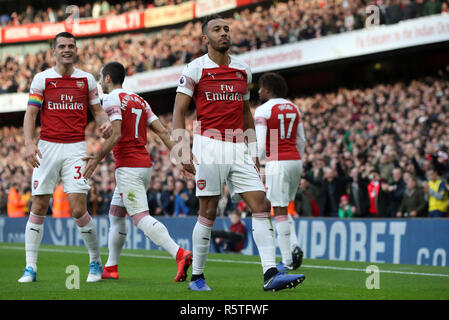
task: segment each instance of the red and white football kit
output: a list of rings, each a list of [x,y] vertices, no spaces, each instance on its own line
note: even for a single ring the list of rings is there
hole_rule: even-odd
[[[103,108],[108,115],[111,123],[116,120],[122,120],[121,131],[121,138],[118,143],[114,146],[113,151],[116,167],[116,186],[111,204],[117,206],[126,207],[127,211],[131,216],[138,213],[148,211],[148,204],[146,192],[151,181],[152,169],[152,162],[149,154],[146,148],[147,138],[147,126],[159,118],[152,112],[150,105],[143,98],[136,94],[123,89],[115,89],[103,99]]]
[[[221,195],[222,185],[226,181],[232,196],[245,192],[259,190],[265,191],[264,187],[256,168],[249,154],[243,139],[243,102],[249,100],[249,85],[252,79],[251,71],[248,65],[234,56],[230,56],[230,65],[218,65],[205,54],[185,66],[178,84],[177,92],[183,93],[193,98],[196,105],[197,122],[193,142],[193,153],[199,163],[196,167],[197,196],[210,196]]]
[[[296,192],[298,189],[302,168],[302,163],[301,158],[304,152],[305,138],[303,126],[301,122],[301,115],[298,107],[288,100],[280,98],[273,98],[258,107],[255,112],[255,123],[259,154],[261,154],[265,149],[267,160],[265,171],[267,191],[267,197],[273,206],[287,207],[290,201],[294,200]]]
[[[32,195],[52,194],[60,176],[66,193],[87,193],[89,189],[88,182],[81,176],[86,163],[81,159],[87,156],[85,137],[85,130],[87,123],[87,114],[88,106],[100,103],[96,81],[91,74],[75,68],[73,73],[69,76],[62,76],[56,72],[55,68],[51,68],[37,74],[33,79],[30,90],[28,105],[40,108],[41,132],[38,147],[42,154],[39,167],[33,169],[32,184]]]

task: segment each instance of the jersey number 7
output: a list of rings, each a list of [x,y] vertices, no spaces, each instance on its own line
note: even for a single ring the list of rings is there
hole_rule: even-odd
[[[137,140],[138,136],[138,127],[142,113],[142,109],[140,109],[132,108],[132,113],[135,114],[136,114],[135,129],[135,137]]]

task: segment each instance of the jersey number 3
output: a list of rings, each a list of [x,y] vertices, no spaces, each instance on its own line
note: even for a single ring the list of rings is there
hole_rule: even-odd
[[[296,118],[296,113],[288,113],[284,114],[278,114],[278,118],[280,121],[280,139],[289,139],[291,136],[292,129]],[[285,118],[291,119],[290,120],[288,128],[287,133],[285,131]]]

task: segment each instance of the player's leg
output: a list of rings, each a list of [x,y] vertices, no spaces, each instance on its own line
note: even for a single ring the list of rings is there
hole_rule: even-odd
[[[148,202],[146,192],[151,180],[152,168],[118,168],[116,171],[117,184],[119,192],[122,194],[122,199],[125,207],[132,219],[135,226],[144,232],[145,236],[149,238],[152,242],[166,250],[177,262],[177,274],[174,279],[175,282],[186,280],[186,274],[191,262],[191,252],[182,248],[173,240],[164,224],[149,215]]]
[[[37,264],[39,248],[43,237],[44,229],[44,219],[48,211],[50,198],[58,181],[61,164],[59,157],[61,153],[61,145],[41,140],[37,143],[42,155],[42,159],[39,167],[33,169],[32,180],[32,204],[28,221],[25,230],[26,269],[23,275],[18,281],[23,283],[36,281]]]
[[[194,227],[192,236],[193,248],[193,253],[192,274],[191,281],[188,289],[200,291],[209,291],[210,289],[205,283],[204,270],[210,246],[211,232],[216,216],[216,211],[219,199],[219,196],[199,196],[199,217]]]
[[[82,193],[68,193],[67,195],[72,216],[76,222],[77,228],[81,235],[88,250],[89,256],[89,272],[87,282],[95,282],[101,280],[102,272],[103,268],[100,253],[97,231],[97,227],[95,222],[87,211],[86,194]]]
[[[87,210],[87,194],[90,188],[87,181],[82,175],[86,162],[81,159],[87,156],[85,141],[80,143],[66,144],[63,145],[63,162],[61,172],[61,177],[64,190],[67,194],[70,209],[73,218],[88,250],[90,263],[89,266],[88,282],[95,282],[101,280],[102,270],[103,269],[101,259],[98,240],[96,223],[91,217]]]
[[[287,207],[274,206],[275,222],[275,227],[276,229],[278,242],[281,253],[282,260],[277,267],[279,271],[284,271],[293,270],[292,262],[293,263],[290,238],[291,236],[291,223],[288,218]]]
[[[247,153],[241,152],[243,159],[237,158],[236,162],[232,167],[227,180],[231,194],[238,193],[243,198],[250,208],[252,212],[252,227],[253,237],[257,246],[261,260],[264,277],[264,290],[280,290],[294,287],[300,283],[305,279],[304,275],[288,275],[278,272],[276,265],[276,257],[274,233],[270,214],[271,204],[267,198],[265,193],[265,189],[260,176],[252,160]]]
[[[250,191],[239,194],[248,205],[252,212],[252,233],[260,256],[265,280],[278,272],[276,268],[276,251],[274,233],[270,212],[271,206],[263,191]]]
[[[293,270],[292,264],[291,245],[290,239],[291,235],[290,221],[288,219],[288,206],[290,194],[288,181],[290,172],[288,172],[286,165],[286,161],[268,161],[266,165],[265,175],[267,190],[267,197],[270,201],[273,208],[275,218],[275,226],[279,247],[281,252],[282,260],[277,266],[279,271],[284,271]]]
[[[229,165],[224,161],[223,157],[226,153],[226,149],[227,143],[219,140],[199,135],[194,135],[193,146],[192,152],[197,160],[195,179],[196,181],[196,195],[199,199],[199,206],[198,219],[193,229],[192,238],[193,247],[192,276],[189,285],[189,290],[200,291],[207,291],[211,290],[205,281],[204,271],[206,262],[210,247],[211,231],[215,221],[218,202],[221,194],[224,178],[229,170]]]
[[[112,199],[108,216],[109,216],[110,226],[108,237],[108,246],[109,252],[108,259],[103,270],[102,279],[119,279],[118,268],[118,264],[121,252],[126,240],[127,233],[126,226],[126,209],[122,201],[117,187],[116,186]]]
[[[294,201],[301,177],[302,169],[302,160],[290,160],[286,161],[285,160],[287,171],[288,180],[287,178],[288,192],[287,191],[288,196],[289,204]],[[292,260],[292,265],[293,269],[297,269],[301,266],[303,258],[303,252],[299,245],[299,242],[297,237],[295,228],[295,224],[292,217],[288,213],[287,215],[290,226],[290,244]]]
[[[50,195],[32,196],[32,204],[30,214],[25,229],[25,240],[26,262],[25,270],[23,276],[18,281],[21,283],[36,282],[38,253],[43,236],[44,228],[44,219],[48,210],[49,205]]]
[[[264,273],[264,284],[263,289],[266,291],[276,291],[288,288],[294,288],[305,280],[304,274],[289,275],[277,270],[275,262],[276,257],[275,252],[275,244],[273,227],[271,223],[270,208],[270,203],[263,192],[259,191],[251,191],[240,194],[253,212],[252,225],[253,223],[253,237],[256,243],[261,258],[262,266]]]

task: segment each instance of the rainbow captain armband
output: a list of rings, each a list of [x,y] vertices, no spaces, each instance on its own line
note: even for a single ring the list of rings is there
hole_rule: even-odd
[[[44,101],[42,94],[37,93],[33,93],[32,90],[29,95],[28,104],[29,105],[34,106],[40,108],[42,108],[41,107],[43,103],[43,99]]]

